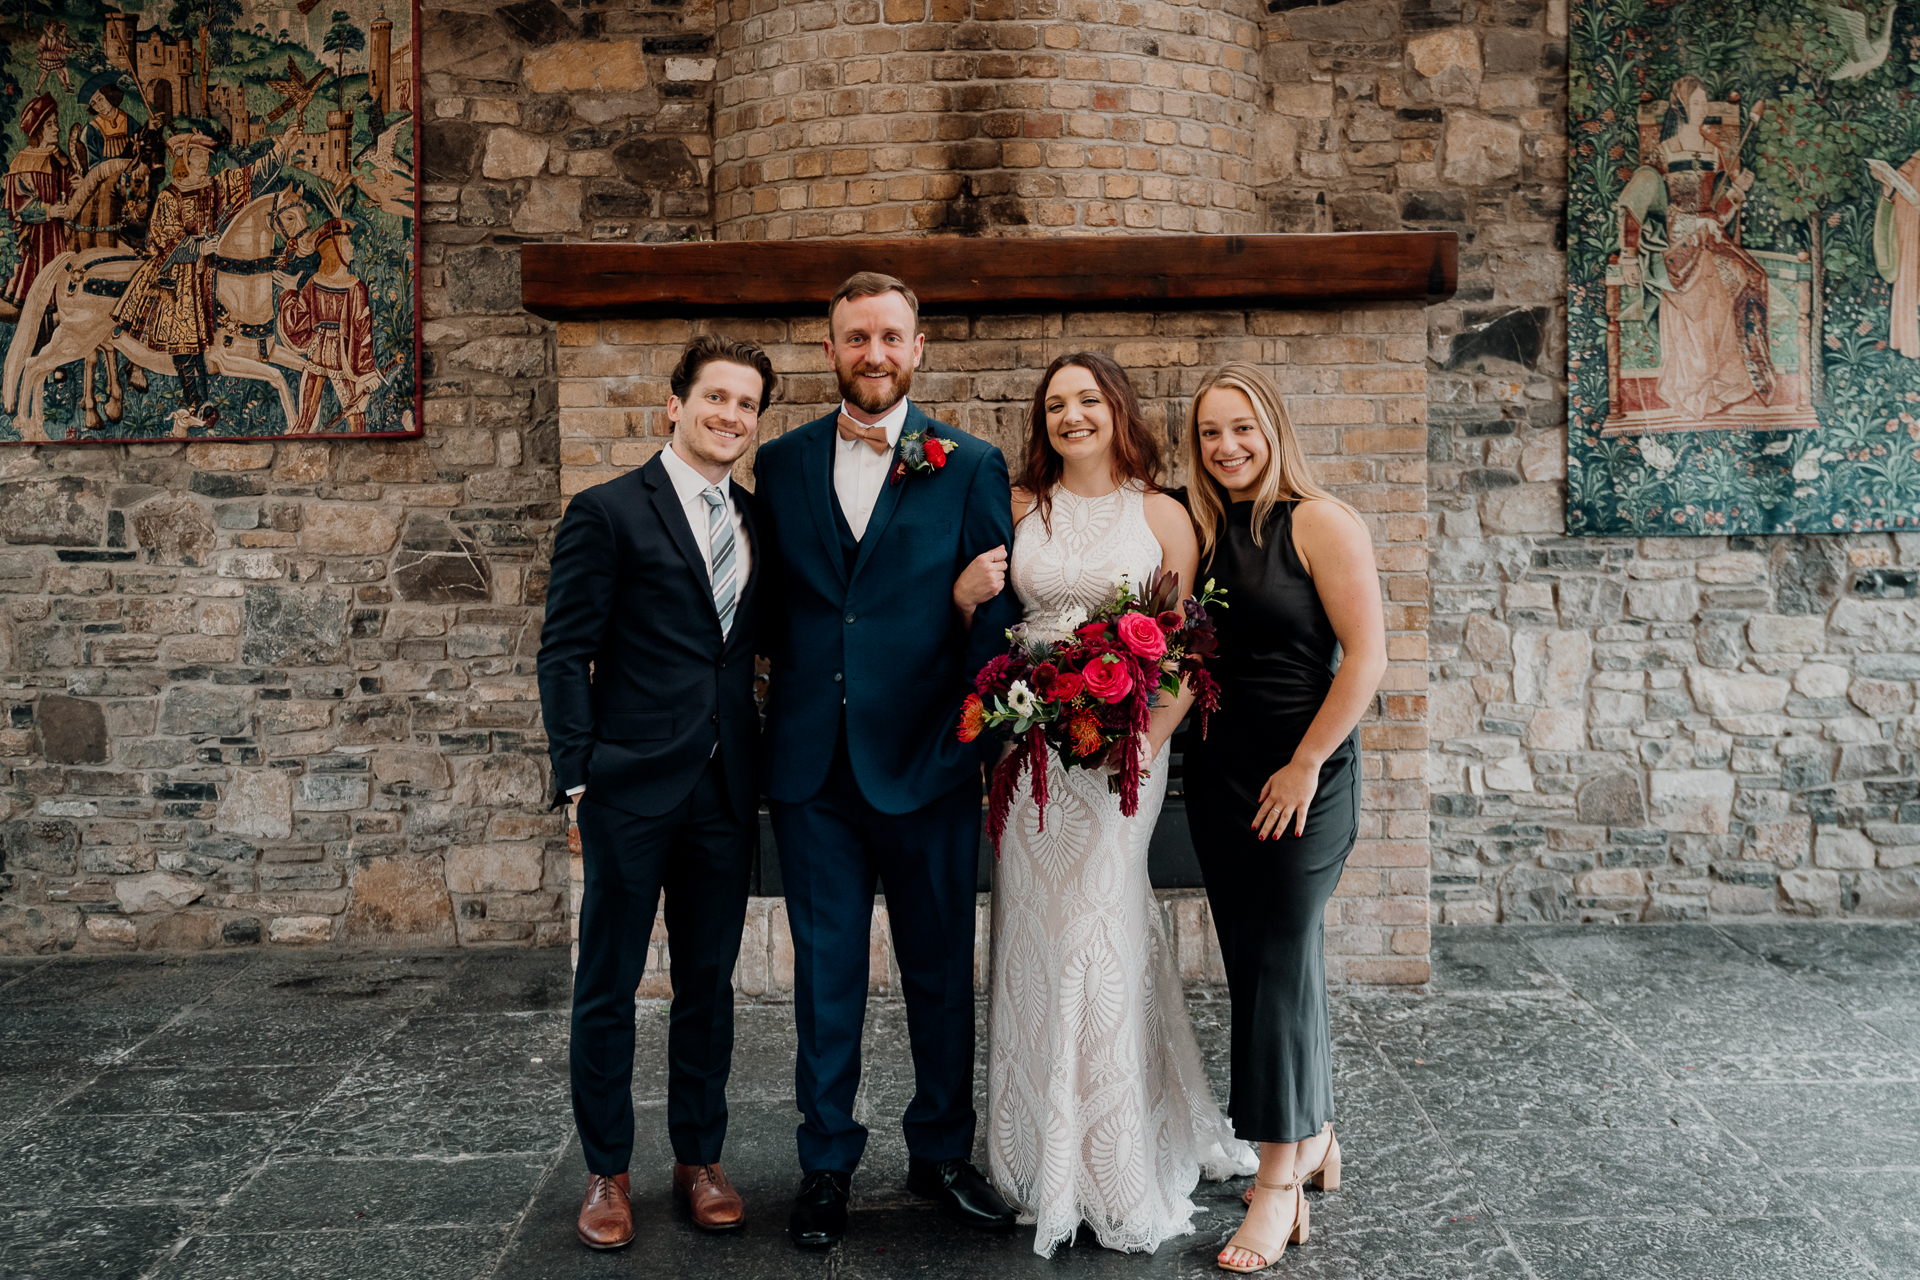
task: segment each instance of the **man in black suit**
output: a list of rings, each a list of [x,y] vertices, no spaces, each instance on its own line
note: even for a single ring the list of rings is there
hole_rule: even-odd
[[[584,869],[570,1054],[574,1113],[590,1175],[576,1233],[589,1248],[620,1248],[634,1238],[628,1169],[633,1143],[634,1003],[662,890],[671,945],[668,1129],[675,1156],[673,1187],[698,1226],[715,1231],[740,1226],[744,1207],[720,1168],[733,1034],[731,978],[743,931],[756,819],[755,595],[766,548],[759,543],[752,495],[730,484],[729,469],[747,450],[777,382],[769,358],[757,345],[708,336],[690,343],[670,378],[670,446],[634,472],[574,496],[556,539],[538,675],[559,804],[576,801]]]

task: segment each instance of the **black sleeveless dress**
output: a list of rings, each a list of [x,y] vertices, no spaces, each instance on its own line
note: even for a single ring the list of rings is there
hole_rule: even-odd
[[[1361,789],[1357,730],[1323,764],[1303,834],[1259,841],[1250,827],[1268,777],[1289,762],[1331,688],[1338,642],[1315,587],[1293,545],[1291,503],[1277,505],[1257,546],[1251,532],[1252,502],[1230,505],[1214,552],[1198,575],[1224,588],[1226,608],[1214,612],[1220,647],[1213,668],[1222,693],[1206,739],[1191,744],[1184,760],[1186,811],[1222,951],[1232,1007],[1230,1111],[1237,1137],[1247,1141],[1290,1142],[1312,1137],[1334,1116],[1324,955],[1323,916],[1357,836]]]

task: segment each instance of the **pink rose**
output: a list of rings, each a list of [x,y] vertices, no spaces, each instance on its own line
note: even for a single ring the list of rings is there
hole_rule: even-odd
[[[1155,618],[1143,613],[1127,612],[1118,619],[1118,629],[1122,640],[1134,654],[1148,661],[1156,661],[1164,655],[1166,650],[1166,640],[1165,633]]]
[[[1118,702],[1132,692],[1133,678],[1129,664],[1110,655],[1106,657],[1097,658],[1088,664],[1082,673],[1086,692],[1109,703]]]

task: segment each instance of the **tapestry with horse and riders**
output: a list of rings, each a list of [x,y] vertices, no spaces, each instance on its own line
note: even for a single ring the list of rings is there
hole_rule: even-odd
[[[390,436],[419,434],[417,208],[414,174],[419,88],[415,0],[125,0],[123,9],[88,0],[9,0],[0,11],[0,136],[5,172],[0,224],[0,443]]]
[[[1569,423],[1567,529],[1574,534],[1663,535],[1920,530],[1920,13],[1902,4],[1846,0],[1595,0],[1570,10],[1568,267]]]

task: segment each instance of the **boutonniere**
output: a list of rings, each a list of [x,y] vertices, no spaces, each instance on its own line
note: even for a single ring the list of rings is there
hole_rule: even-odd
[[[890,477],[890,484],[898,485],[909,470],[924,474],[934,474],[945,466],[954,444],[936,437],[930,429],[923,432],[904,432],[899,438],[896,451],[896,463]]]

